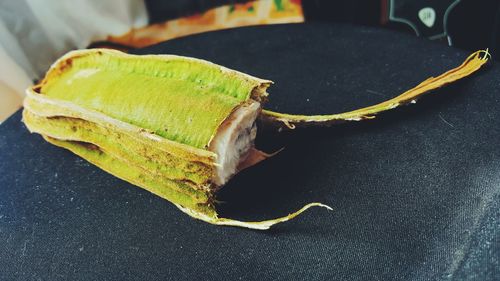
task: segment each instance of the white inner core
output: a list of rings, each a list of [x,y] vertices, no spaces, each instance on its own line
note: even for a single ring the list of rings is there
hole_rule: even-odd
[[[224,185],[236,171],[239,163],[244,160],[247,156],[249,149],[253,147],[257,131],[255,121],[260,111],[260,102],[253,102],[242,106],[235,110],[231,115],[221,126],[217,134],[212,141],[210,145],[210,150],[214,152],[218,155],[217,162],[218,166],[216,170],[216,175],[213,181],[218,185]]]

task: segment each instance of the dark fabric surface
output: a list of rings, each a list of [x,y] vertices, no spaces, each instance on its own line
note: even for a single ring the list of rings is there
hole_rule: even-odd
[[[17,114],[0,126],[0,280],[465,280],[499,280],[499,252],[500,130],[500,68],[491,65],[478,74],[436,92],[413,105],[385,114],[374,120],[320,129],[308,129],[285,132],[259,129],[258,146],[268,151],[285,146],[285,150],[276,156],[236,176],[219,194],[221,215],[235,218],[257,220],[285,214],[309,202],[318,201],[332,206],[334,210],[313,209],[294,220],[264,232],[227,227],[216,227],[190,218],[162,199],[109,175],[68,152],[44,142],[39,135],[29,135]],[[246,28],[208,33],[176,40],[141,50],[136,53],[169,53],[204,58],[257,76],[274,80],[267,108],[294,113],[317,113],[338,112],[368,105],[396,95],[432,75],[436,75],[462,62],[468,53],[403,34],[364,27],[333,25],[288,25]]]

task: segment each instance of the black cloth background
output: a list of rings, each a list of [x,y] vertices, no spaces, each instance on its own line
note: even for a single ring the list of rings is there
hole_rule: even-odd
[[[48,144],[37,135],[30,135],[16,114],[0,126],[0,280],[499,280],[500,152],[498,148],[500,133],[500,68],[490,65],[473,76],[435,92],[412,105],[384,114],[373,120],[319,129],[309,129],[281,132],[260,129],[257,145],[268,152],[285,146],[280,154],[236,176],[219,194],[221,215],[239,219],[258,220],[283,215],[310,202],[323,202],[335,210],[313,209],[294,220],[265,231],[213,226],[190,218],[162,199],[109,175],[67,151]],[[235,29],[209,33],[178,39],[137,51],[142,54],[170,53],[207,59],[276,82],[270,89],[269,109],[304,114],[341,112],[384,100],[461,63],[469,53],[408,35],[366,27],[333,24],[317,25],[300,24]]]

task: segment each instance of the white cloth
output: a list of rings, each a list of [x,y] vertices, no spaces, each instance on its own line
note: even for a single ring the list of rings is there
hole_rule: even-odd
[[[69,50],[87,47],[91,42],[104,39],[109,35],[122,35],[132,28],[145,26],[148,21],[147,11],[143,0],[4,0],[0,0],[0,122],[2,114],[2,110],[16,98],[20,101],[24,94],[24,90],[35,80],[41,78],[53,61]]]

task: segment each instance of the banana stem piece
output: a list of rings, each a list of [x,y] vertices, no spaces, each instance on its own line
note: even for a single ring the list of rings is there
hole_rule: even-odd
[[[46,141],[69,150],[111,174],[151,192],[171,202],[188,215],[212,224],[243,227],[255,229],[267,229],[275,224],[292,219],[310,207],[326,205],[313,203],[290,215],[261,222],[243,222],[217,216],[215,194],[234,174],[271,156],[255,149],[254,142],[257,131],[256,120],[268,95],[266,90],[272,82],[264,80],[198,59],[167,55],[141,56],[128,55],[117,51],[93,49],[68,53],[54,64],[41,82],[28,90],[24,103],[23,120],[30,131],[41,134]]]
[[[327,125],[342,121],[354,121],[373,118],[376,114],[414,101],[423,94],[469,75],[478,70],[489,58],[489,51],[479,51],[473,54],[460,66],[434,78],[429,78],[414,88],[394,98],[376,105],[341,114],[308,116],[284,114],[261,109],[268,96],[267,89],[273,82],[258,78],[198,59],[166,55],[136,56],[103,49],[71,52],[59,59],[51,68],[41,82],[28,90],[24,104],[23,119],[29,131],[41,134],[48,142],[69,150],[111,174],[149,191],[171,202],[186,214],[211,224],[242,227],[263,230],[292,219],[312,207],[322,207],[332,210],[329,206],[318,203],[310,203],[299,210],[283,217],[257,222],[245,222],[217,216],[215,193],[237,172],[272,156],[259,151],[253,147],[257,129],[255,120],[260,117],[273,123],[284,124],[289,128],[305,125]]]

